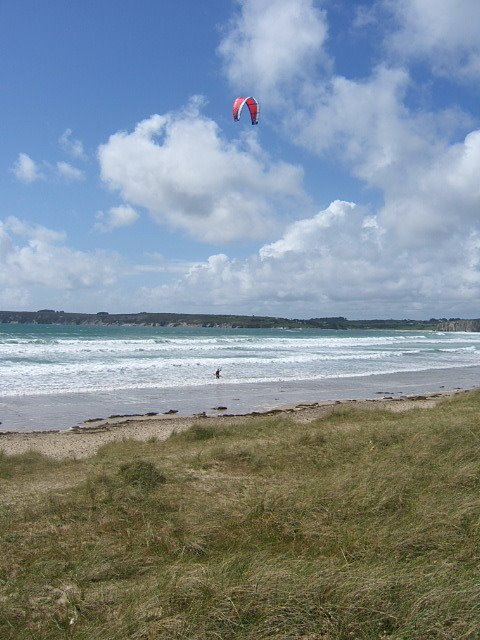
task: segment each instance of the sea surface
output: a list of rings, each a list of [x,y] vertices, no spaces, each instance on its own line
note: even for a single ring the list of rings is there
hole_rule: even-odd
[[[480,365],[480,333],[447,333],[423,331],[232,329],[172,327],[97,326],[0,324],[0,430],[31,430],[68,427],[93,416],[95,410],[103,418],[113,413],[163,412],[172,408],[185,415],[196,410],[209,412],[217,401],[228,403],[228,410],[239,412],[286,404],[287,396],[280,396],[290,389],[294,395],[287,401],[303,401],[301,389],[310,390],[307,398],[325,399],[325,390],[331,390],[331,400],[345,397],[341,391],[349,389],[348,397],[363,397],[390,390],[377,385],[392,380],[435,381],[434,388],[476,387],[477,369]],[[408,392],[401,383],[392,393]],[[214,372],[220,366],[221,380],[215,380]]]

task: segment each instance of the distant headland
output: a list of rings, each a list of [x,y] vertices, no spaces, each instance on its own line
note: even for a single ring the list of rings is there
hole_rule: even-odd
[[[158,313],[147,312],[112,314],[103,310],[97,313],[76,313],[46,309],[35,311],[0,311],[0,323],[76,325],[174,327],[182,326],[189,327],[257,329],[282,328],[289,329],[314,328],[339,330],[359,329],[464,331],[480,332],[480,319],[440,318],[431,318],[429,320],[393,319],[351,320],[344,317],[322,317],[306,319],[296,319],[251,315],[222,315],[200,314]]]

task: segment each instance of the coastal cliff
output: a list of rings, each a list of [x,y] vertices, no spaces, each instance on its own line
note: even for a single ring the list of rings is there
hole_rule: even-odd
[[[480,319],[473,319],[467,320],[463,319],[451,319],[453,320],[444,321],[438,324],[438,331],[452,332],[456,332],[460,331],[465,332],[480,332]]]

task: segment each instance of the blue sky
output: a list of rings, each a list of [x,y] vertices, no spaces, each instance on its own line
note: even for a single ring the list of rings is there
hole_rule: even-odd
[[[244,0],[104,2],[6,2],[0,3],[0,98],[0,309],[50,308],[90,312],[154,311],[263,314],[293,317],[340,315],[355,318],[479,316],[480,263],[480,4],[475,0]],[[259,126],[231,120],[231,104],[237,95],[254,95],[262,105]]]

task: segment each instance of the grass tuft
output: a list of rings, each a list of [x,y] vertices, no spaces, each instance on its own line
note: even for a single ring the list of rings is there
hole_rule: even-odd
[[[149,491],[166,482],[166,478],[157,468],[152,462],[141,460],[135,460],[121,465],[118,472],[120,476],[127,484],[132,485],[141,489],[144,491]]]
[[[61,463],[38,452],[30,450],[21,454],[13,455],[8,455],[0,450],[0,478],[6,479],[26,475],[38,473],[44,471],[48,471],[59,467]]]

